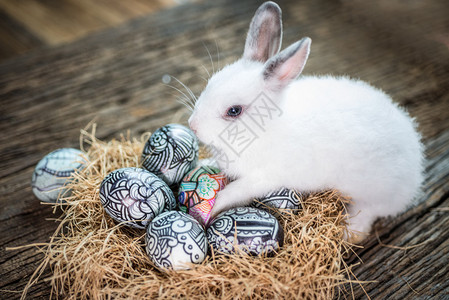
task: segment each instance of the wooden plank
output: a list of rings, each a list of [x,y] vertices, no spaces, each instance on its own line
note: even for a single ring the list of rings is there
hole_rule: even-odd
[[[396,299],[429,299],[434,296],[436,300],[449,296],[449,283],[447,279],[449,272],[449,266],[447,262],[449,258],[449,233],[446,229],[449,225],[449,131],[447,131],[426,144],[428,149],[427,176],[420,204],[399,217],[378,221],[375,227],[378,237],[374,236],[364,243],[363,249],[358,249],[355,255],[348,259],[347,264],[357,263],[361,259],[364,263],[355,268],[354,272],[358,280],[376,282],[364,284],[364,292],[359,286],[355,286],[355,299],[365,298],[365,290],[372,299],[388,299],[392,297]]]
[[[40,39],[29,31],[22,25],[0,9],[0,61],[13,57],[28,51],[32,49],[40,47],[45,45],[45,42]]]
[[[54,1],[28,0],[19,1],[3,0],[0,3],[0,9],[4,11],[10,18],[13,18],[42,40],[51,45],[55,45],[72,41],[92,32],[118,25],[133,18],[154,12],[161,9],[175,5],[174,1],[169,0],[155,1],[150,2],[141,0],[119,1],[105,1],[101,0],[93,1],[88,1],[82,0],[76,1],[72,0]]]
[[[208,77],[202,65],[211,71],[212,67],[204,44],[209,48],[215,65],[228,63],[241,55],[247,27],[258,3],[233,0],[192,4],[175,8],[130,22],[120,27],[86,37],[74,43],[31,53],[0,65],[0,96],[2,100],[0,126],[0,152],[3,158],[0,167],[0,230],[6,234],[0,236],[0,290],[21,290],[40,260],[32,249],[15,252],[4,251],[4,247],[47,241],[56,224],[43,220],[52,216],[49,208],[41,206],[32,194],[29,184],[33,167],[42,156],[54,149],[67,146],[77,146],[79,130],[94,118],[99,124],[97,135],[101,139],[110,139],[129,129],[134,136],[174,121],[186,122],[185,108],[176,102],[171,89],[160,82],[165,74],[174,75],[192,88],[197,95],[206,84],[200,76]],[[345,74],[371,82],[391,94],[396,101],[405,105],[418,120],[428,146],[430,160],[423,204],[391,222],[384,221],[377,224],[378,235],[384,243],[398,246],[413,245],[431,239],[425,245],[404,251],[381,246],[375,236],[366,241],[365,248],[356,251],[365,263],[353,269],[359,279],[378,281],[365,286],[373,298],[415,296],[414,289],[422,298],[441,295],[447,291],[446,279],[447,266],[440,263],[448,259],[446,243],[447,212],[441,209],[447,207],[447,174],[449,114],[449,55],[446,45],[438,39],[429,39],[417,45],[416,40],[425,39],[424,29],[411,39],[408,33],[416,30],[389,30],[380,25],[378,18],[368,19],[371,15],[394,19],[394,14],[383,13],[383,5],[370,13],[354,1],[332,2],[323,1],[307,2],[279,1],[284,12],[285,46],[306,35],[313,38],[312,52],[305,74]],[[49,292],[46,282],[40,281],[30,292],[30,298],[47,297]],[[429,32],[446,32],[445,22],[429,22]],[[424,21],[439,6],[422,9]],[[363,290],[355,286],[356,298],[364,298]]]

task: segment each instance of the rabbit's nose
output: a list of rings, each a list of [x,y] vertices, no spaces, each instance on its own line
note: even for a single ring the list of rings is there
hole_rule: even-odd
[[[195,121],[191,120],[189,120],[189,125],[192,131],[196,134],[197,134],[197,123]]]

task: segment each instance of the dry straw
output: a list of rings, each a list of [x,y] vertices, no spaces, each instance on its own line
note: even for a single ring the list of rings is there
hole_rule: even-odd
[[[64,211],[58,228],[49,243],[39,248],[46,256],[24,290],[23,299],[29,287],[36,282],[47,266],[51,268],[52,275],[49,279],[52,287],[52,298],[83,299],[116,299],[120,298],[145,299],[159,298],[222,299],[248,298],[255,299],[330,299],[338,295],[345,283],[350,283],[350,269],[345,265],[343,257],[351,248],[342,238],[345,230],[344,203],[348,202],[333,190],[300,198],[302,209],[296,214],[283,214],[281,221],[285,232],[285,242],[281,250],[274,257],[253,257],[240,253],[230,256],[214,254],[200,265],[194,265],[191,270],[177,271],[163,271],[156,269],[150,261],[144,250],[144,231],[132,229],[116,223],[104,212],[99,199],[99,187],[104,177],[117,168],[138,166],[146,135],[140,140],[124,137],[106,143],[95,139],[95,124],[91,133],[82,130],[81,147],[89,146],[86,155],[90,161],[83,170],[73,175],[70,184],[72,195],[65,197],[66,205],[55,205]]]

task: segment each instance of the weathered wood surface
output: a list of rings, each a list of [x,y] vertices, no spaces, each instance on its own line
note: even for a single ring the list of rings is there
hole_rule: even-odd
[[[71,42],[92,32],[118,25],[138,16],[142,16],[176,4],[175,0],[159,0],[155,1],[139,0],[104,0],[88,1],[82,0],[62,0],[54,1],[24,0],[18,1],[12,0],[0,0],[0,62],[17,55],[45,45],[58,45]]]
[[[3,298],[17,298],[42,257],[32,249],[5,252],[5,248],[31,243],[46,242],[57,224],[45,218],[54,218],[50,207],[41,205],[31,192],[30,181],[33,167],[41,157],[54,149],[67,146],[78,146],[79,129],[94,120],[99,124],[97,136],[105,140],[117,137],[128,129],[136,136],[170,122],[186,122],[186,110],[175,101],[172,90],[160,82],[164,73],[176,76],[198,94],[205,83],[201,77],[207,75],[202,66],[212,69],[204,44],[209,48],[216,67],[218,58],[221,66],[241,55],[249,21],[259,3],[233,0],[186,5],[136,20],[118,28],[93,35],[71,44],[30,53],[0,65],[1,132],[0,141],[1,164],[0,169],[0,292]],[[377,223],[376,230],[383,244],[379,243],[375,234],[364,242],[364,248],[354,250],[364,263],[352,269],[358,279],[376,282],[363,284],[367,294],[374,299],[448,298],[449,222],[449,67],[447,3],[443,1],[378,1],[379,5],[363,5],[361,0],[339,1],[292,1],[279,1],[284,13],[284,46],[306,35],[313,39],[312,52],[305,74],[345,74],[366,80],[387,91],[417,118],[428,149],[429,161],[423,203],[394,220],[384,220]],[[48,298],[50,289],[47,282],[39,281],[29,292],[29,299]],[[366,298],[365,292],[357,285],[353,285],[355,298]],[[356,256],[348,257],[348,263],[357,262]],[[382,244],[403,247],[416,247],[395,249]],[[348,285],[346,297],[351,297]]]

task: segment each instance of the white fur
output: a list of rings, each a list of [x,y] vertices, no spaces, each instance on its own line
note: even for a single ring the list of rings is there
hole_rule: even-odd
[[[368,233],[375,218],[398,214],[411,204],[423,181],[423,148],[415,124],[405,111],[394,104],[388,95],[364,82],[343,77],[304,77],[279,85],[279,80],[263,76],[270,62],[287,56],[283,51],[266,63],[243,58],[214,75],[201,95],[189,122],[203,142],[213,146],[221,153],[227,155],[231,163],[225,164],[219,156],[216,160],[224,172],[235,180],[219,193],[212,214],[232,207],[248,205],[254,197],[260,197],[282,187],[304,191],[316,191],[334,188],[351,197],[355,203],[349,207],[350,220],[350,230]],[[251,127],[258,137],[239,155],[233,152],[222,135],[233,122],[241,122]],[[276,114],[262,126],[258,126],[251,117],[261,91],[278,106],[280,115]],[[223,117],[230,106],[239,104],[247,108],[237,120],[230,120]],[[302,47],[310,47],[310,43]]]

